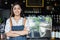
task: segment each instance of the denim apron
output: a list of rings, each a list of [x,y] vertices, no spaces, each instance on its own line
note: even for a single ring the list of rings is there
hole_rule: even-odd
[[[15,37],[10,37],[9,40],[27,40],[26,35],[23,35]],[[12,26],[12,31],[22,31],[24,29],[24,25],[20,25],[22,26]]]

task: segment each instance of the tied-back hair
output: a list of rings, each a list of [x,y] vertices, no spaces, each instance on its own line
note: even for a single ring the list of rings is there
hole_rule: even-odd
[[[10,18],[10,25],[12,28],[12,21],[11,17],[14,17],[15,16],[13,12],[13,8],[15,5],[19,5],[21,9],[23,8],[21,6],[18,2],[14,2],[16,3],[12,4],[11,11]],[[22,12],[22,10],[21,10],[20,16],[24,16]]]

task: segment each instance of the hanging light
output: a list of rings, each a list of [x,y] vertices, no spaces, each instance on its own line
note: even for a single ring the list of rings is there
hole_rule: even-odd
[[[25,0],[22,1],[25,2]]]
[[[13,6],[13,4],[10,5]]]
[[[7,2],[6,0],[5,4],[9,3]]]
[[[3,3],[8,4],[7,0],[3,0],[6,2]]]

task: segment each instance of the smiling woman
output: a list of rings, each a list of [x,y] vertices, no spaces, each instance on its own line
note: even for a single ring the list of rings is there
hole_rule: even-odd
[[[27,25],[26,26],[27,21],[26,18],[21,17],[21,12],[22,10],[20,4],[16,3],[14,4],[13,5],[13,6],[11,10],[11,15],[9,19],[7,19],[5,29],[6,36],[9,37],[9,40],[27,40],[26,36],[29,32],[29,29]]]

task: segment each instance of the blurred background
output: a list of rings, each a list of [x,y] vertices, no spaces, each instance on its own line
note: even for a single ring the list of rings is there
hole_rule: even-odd
[[[27,36],[30,36],[26,38],[29,40],[53,40],[52,38],[54,38],[54,40],[55,40],[59,40],[60,38],[60,0],[0,0],[0,40],[6,40],[5,32],[5,28],[6,20],[10,17],[10,13],[11,7],[13,4],[13,3],[18,2],[20,3],[23,11],[22,12],[23,16],[21,17],[26,17],[29,23],[30,24],[26,24],[29,25],[30,30],[30,34]]]

